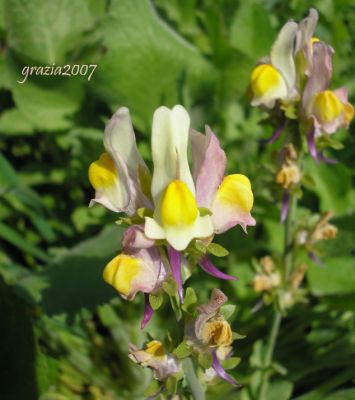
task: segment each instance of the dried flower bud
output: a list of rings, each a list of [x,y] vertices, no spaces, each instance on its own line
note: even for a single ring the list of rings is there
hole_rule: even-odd
[[[207,321],[203,326],[200,334],[200,338],[202,342],[206,345],[210,347],[229,346],[232,342],[232,333],[231,328],[228,322],[221,316],[216,317],[211,319]]]
[[[280,276],[277,272],[266,275],[264,274],[257,274],[254,278],[252,282],[252,284],[254,291],[258,292],[270,291],[275,288],[279,286],[281,281]]]
[[[276,182],[280,185],[285,189],[289,189],[298,183],[300,180],[301,175],[298,166],[295,164],[287,165],[283,164],[281,168],[278,172],[276,176]]]
[[[308,268],[308,265],[304,263],[303,263],[293,272],[290,278],[290,284],[292,289],[298,289],[300,286],[304,278],[306,272]]]
[[[328,212],[323,215],[317,223],[311,235],[310,240],[311,244],[321,240],[330,240],[335,238],[338,230],[336,226],[333,225],[328,222],[332,215],[332,212]]]
[[[263,269],[267,274],[271,274],[274,270],[274,263],[271,257],[269,256],[265,256],[260,259],[260,263]]]

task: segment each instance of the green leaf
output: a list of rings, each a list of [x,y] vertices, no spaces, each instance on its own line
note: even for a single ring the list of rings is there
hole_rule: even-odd
[[[171,376],[166,380],[165,384],[167,392],[171,395],[175,395],[176,394],[178,381],[175,377]]]
[[[13,229],[0,222],[0,236],[3,240],[7,241],[25,253],[27,253],[37,258],[42,261],[47,262],[50,258],[48,254],[43,251],[37,246],[28,241],[24,240],[23,236]]]
[[[50,65],[53,63],[60,64],[65,61],[65,57],[69,51],[76,48],[82,40],[85,31],[89,28],[93,22],[86,3],[84,0],[69,1],[71,0],[57,0],[53,1],[39,0],[33,0],[29,2],[24,2],[20,0],[5,0],[5,17],[8,41],[8,45],[18,53],[30,59],[45,65]]]
[[[313,159],[304,159],[305,171],[311,175],[315,184],[307,187],[318,195],[321,206],[321,211],[333,211],[335,215],[343,215],[350,211],[353,205],[353,200],[351,192],[351,175],[347,168],[342,164],[329,165],[322,163],[315,163]]]
[[[209,215],[210,216],[212,215],[212,211],[207,208],[201,207],[199,207],[200,216],[202,217],[205,216]]]
[[[190,346],[188,345],[186,341],[182,341],[178,346],[173,352],[173,353],[177,358],[182,359],[187,357],[191,354],[192,350]]]
[[[274,31],[271,26],[270,16],[266,9],[262,5],[255,1],[251,0],[246,2],[241,2],[237,11],[233,18],[230,30],[230,41],[233,46],[255,60],[263,56],[267,55],[270,51],[271,46],[275,37]]]
[[[119,105],[124,104],[130,108],[136,126],[143,131],[149,131],[153,112],[160,105],[172,106],[181,101],[181,79],[196,98],[197,93],[202,93],[204,88],[209,88],[216,78],[216,72],[212,64],[205,60],[198,50],[181,37],[164,23],[157,14],[151,2],[147,0],[119,0],[111,3],[110,13],[100,28],[103,38],[103,43],[108,52],[100,59],[99,66],[91,83],[99,94],[109,101],[113,110]]]
[[[208,253],[209,253],[217,257],[224,257],[228,255],[229,253],[227,249],[226,249],[222,246],[216,243],[210,243],[207,247]]]
[[[185,311],[190,313],[193,314],[197,305],[197,297],[195,292],[193,288],[189,287],[188,287],[185,294],[184,301],[181,308]]]
[[[148,397],[153,396],[159,391],[160,387],[159,383],[157,380],[153,379],[151,383],[149,385],[145,390],[144,392],[144,396]]]
[[[20,74],[22,67],[11,52],[8,52],[6,59],[7,69],[9,73],[11,88],[14,100],[21,114],[37,129],[49,130],[66,129],[70,127],[71,123],[68,118],[79,109],[84,93],[82,81],[76,77],[71,77],[74,79],[62,79],[66,77],[44,76],[30,76],[25,83],[21,84],[17,82],[21,75]]]
[[[34,124],[19,110],[15,108],[8,110],[4,111],[0,116],[0,133],[5,136],[26,135],[32,135],[34,131]]]
[[[355,274],[354,261],[352,257],[335,257],[333,258],[329,258],[324,261],[325,265],[321,267],[315,264],[310,265],[307,274],[311,292],[318,296],[340,294],[352,294],[355,290]]]
[[[223,368],[226,370],[232,369],[236,367],[241,361],[241,358],[239,357],[231,357],[227,359],[222,361],[221,363]]]
[[[236,309],[236,306],[232,304],[226,304],[228,305],[223,305],[220,310],[221,314],[223,315],[226,320],[230,319],[230,318],[234,313]]]
[[[119,249],[118,247],[122,234],[122,229],[115,225],[105,229],[97,236],[82,242],[76,246],[58,255],[39,276],[43,276],[49,284],[49,287],[43,291],[41,305],[48,314],[57,314],[65,312],[72,316],[82,308],[93,309],[98,305],[106,302],[117,295],[113,288],[104,282],[102,278],[103,268]]]
[[[271,383],[268,389],[266,398],[269,399],[287,400],[291,398],[292,390],[293,390],[293,386],[292,382],[284,380],[279,380],[277,381],[271,382]]]
[[[153,310],[157,310],[161,307],[164,298],[163,293],[159,292],[161,293],[155,294],[157,295],[151,294],[149,296],[149,302]]]
[[[212,365],[212,357],[211,353],[207,352],[203,353],[199,353],[198,356],[198,362],[199,364],[202,368],[207,369],[211,367]]]

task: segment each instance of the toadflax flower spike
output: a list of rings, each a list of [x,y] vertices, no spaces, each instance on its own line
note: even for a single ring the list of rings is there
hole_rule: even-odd
[[[192,151],[194,163],[194,177],[196,184],[197,200],[199,207],[204,207],[210,209],[212,213],[211,220],[212,218],[214,232],[218,234],[222,233],[239,224],[246,232],[247,226],[252,226],[257,223],[250,213],[254,199],[249,179],[245,176],[240,174],[235,174],[224,176],[226,165],[226,157],[224,152],[221,147],[217,138],[210,128],[206,125],[206,136],[191,129],[190,133],[192,140]]]
[[[106,152],[101,155],[99,159],[91,164],[88,172],[90,182],[95,190],[95,198],[90,202],[90,206],[96,203],[100,203],[107,208],[115,212],[125,212],[129,215],[133,215],[139,207],[149,207],[151,204],[147,187],[149,187],[149,171],[140,155],[136,146],[135,136],[128,109],[123,107],[118,109],[106,126],[104,137],[104,144]]]
[[[176,251],[184,251],[193,238],[207,238],[213,234],[213,228],[210,216],[201,216],[198,207],[195,195],[195,187],[188,163],[187,151],[189,135],[190,119],[186,110],[182,106],[178,105],[171,110],[166,107],[161,107],[156,110],[153,117],[152,136],[152,152],[154,168],[151,189],[155,207],[153,217],[145,217],[145,235],[152,239],[165,239]]]

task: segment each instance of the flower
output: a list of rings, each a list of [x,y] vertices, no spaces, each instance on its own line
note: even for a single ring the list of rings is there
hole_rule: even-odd
[[[347,128],[354,115],[354,111],[353,107],[347,100],[347,91],[344,87],[332,91],[329,88],[332,72],[332,66],[331,59],[333,51],[325,43],[319,42],[314,44],[313,65],[313,69],[305,88],[302,100],[303,113],[306,119],[311,121],[312,126],[315,131],[314,135],[317,137],[324,133],[329,134],[333,133],[340,127]]]
[[[296,81],[296,69],[293,54],[293,46],[298,29],[298,25],[293,21],[288,21],[282,28],[275,42],[272,47],[269,58],[262,59],[260,64],[255,67],[251,74],[250,83],[251,105],[256,106],[262,105],[270,109],[274,107],[276,101],[280,100],[286,103],[290,102],[297,98]]]
[[[156,340],[152,340],[151,342],[147,343],[144,349],[140,349],[132,344],[129,345],[129,351],[130,349],[129,357],[132,361],[145,367],[151,368],[154,374],[154,378],[160,381],[166,380],[169,376],[173,376],[177,374],[181,371],[181,366],[179,361],[171,354],[166,353],[163,346],[161,342]]]
[[[224,175],[226,168],[226,156],[219,143],[217,137],[207,125],[205,135],[193,130],[190,132],[192,143],[192,152],[194,163],[194,178],[196,186],[196,194],[198,206],[210,209],[212,213],[211,217],[213,225],[213,229],[215,233],[222,233],[238,224],[246,231],[247,225],[252,226],[257,223],[250,213],[253,205],[254,199],[250,181],[245,175],[239,174]]]
[[[147,250],[143,249],[135,256],[123,253],[114,257],[106,266],[103,273],[103,279],[109,284],[114,287],[119,294],[125,299],[132,300],[138,291],[146,293],[150,293],[154,291],[161,280],[161,273],[163,270],[158,250],[154,248]]]
[[[148,207],[152,204],[149,199],[150,195],[148,190],[150,177],[149,171],[136,146],[135,136],[129,112],[127,108],[123,107],[118,109],[106,126],[104,137],[104,144],[106,152],[100,155],[99,159],[90,164],[88,173],[90,182],[95,190],[95,198],[90,201],[90,207],[97,202],[114,212],[124,212],[130,215],[135,214],[136,210],[141,207]]]
[[[155,207],[153,217],[145,217],[145,235],[152,239],[165,239],[175,250],[184,251],[193,238],[207,238],[213,234],[213,225],[209,215],[201,216],[195,196],[195,188],[188,162],[187,151],[189,135],[190,119],[186,110],[182,106],[178,105],[171,110],[166,107],[161,107],[156,110],[153,117],[152,136],[152,152],[154,167],[151,189]]]
[[[228,299],[226,295],[220,290],[215,288],[212,292],[210,300],[207,304],[200,305],[197,309],[198,315],[191,325],[188,329],[188,343],[199,352],[209,352],[212,356],[212,368],[219,377],[234,385],[238,385],[236,381],[229,375],[228,375],[219,362],[228,356],[232,350],[231,345],[233,341],[232,331],[230,325],[220,312],[220,308]],[[210,371],[207,375],[211,377]]]

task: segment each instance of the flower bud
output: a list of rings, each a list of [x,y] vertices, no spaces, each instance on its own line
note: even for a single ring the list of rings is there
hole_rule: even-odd
[[[278,172],[276,176],[276,182],[285,189],[289,189],[296,185],[300,180],[301,175],[298,167],[295,163],[290,165],[282,165],[281,169]]]

